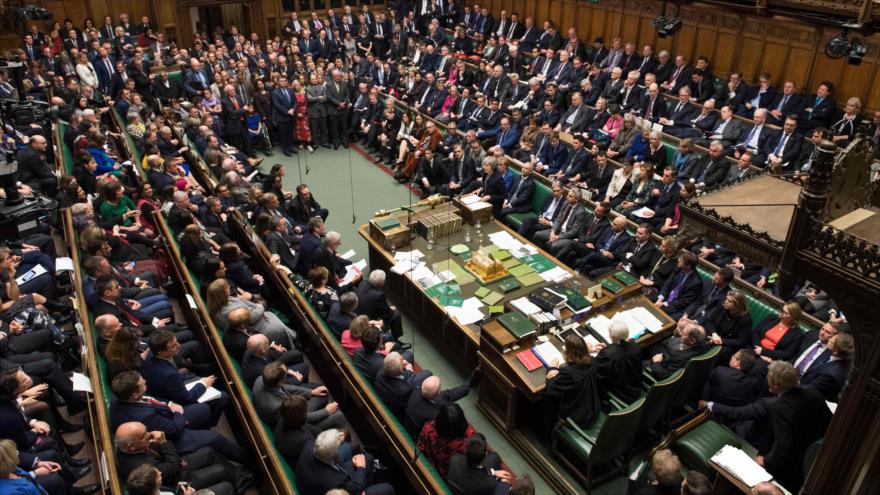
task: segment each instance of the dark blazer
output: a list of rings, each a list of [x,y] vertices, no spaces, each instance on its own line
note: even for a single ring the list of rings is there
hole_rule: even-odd
[[[492,475],[488,467],[475,467],[469,466],[465,455],[460,453],[452,456],[446,476],[446,480],[450,487],[456,495],[491,495],[498,494],[500,489],[506,494],[508,487],[500,488],[505,484]]]
[[[697,109],[694,105],[687,103],[679,105],[680,101],[673,102],[670,102],[668,106],[666,118],[673,121],[673,125],[676,126],[685,127],[690,125],[692,120],[696,117]]]
[[[372,320],[376,320],[381,319],[387,321],[393,316],[395,312],[388,303],[384,291],[380,288],[376,287],[367,280],[363,280],[360,284],[357,291],[358,301],[358,305],[357,310],[358,314],[366,315]]]
[[[680,202],[680,194],[681,188],[677,182],[668,185],[668,186],[659,181],[655,184],[661,194],[657,197],[652,207],[655,212],[655,219],[663,219],[674,216],[675,212],[675,206]],[[660,153],[665,154],[665,149],[661,148]],[[666,167],[660,167],[661,170]]]
[[[22,412],[17,405],[10,401],[4,401],[0,406],[0,438],[8,439],[14,441],[18,450],[23,451],[30,451],[35,445],[38,436],[28,425],[29,419]]]
[[[761,355],[769,357],[775,360],[779,359],[788,360],[793,358],[799,347],[804,335],[798,326],[788,330],[777,343],[774,350],[762,349]],[[752,331],[752,345],[756,346],[760,346],[765,333],[780,322],[778,316],[774,315],[770,315],[757,324]]]
[[[127,422],[139,422],[144,424],[148,431],[161,431],[165,433],[167,438],[176,443],[186,431],[186,417],[182,414],[173,412],[168,406],[143,402],[120,401],[115,397],[111,400],[110,409],[110,426],[114,432],[120,425]],[[178,444],[178,450],[184,451]]]
[[[222,105],[225,127],[226,136],[243,133],[245,129],[243,118],[245,113],[245,103],[237,95],[232,97],[224,96],[221,101]],[[239,108],[234,107],[236,102]]]
[[[702,396],[705,400],[719,403],[733,407],[743,406],[752,402],[758,397],[763,388],[763,381],[758,373],[754,369],[749,373],[745,373],[738,369],[731,368],[725,365],[719,365],[712,370],[704,387]]]
[[[578,234],[577,241],[582,244],[591,243],[596,244],[600,238],[604,238],[605,233],[610,230],[611,224],[607,216],[603,219],[596,219],[595,214],[586,218]],[[557,208],[556,217],[557,219],[564,209],[564,204]]]
[[[512,209],[519,213],[531,211],[532,207],[532,200],[535,189],[535,180],[530,177],[524,180],[519,176],[515,177],[510,191],[508,191],[508,200]]]
[[[490,195],[490,202],[493,207],[493,215],[498,217],[503,206],[503,203],[506,198],[506,188],[502,176],[497,172],[493,172],[490,176],[486,177],[483,184],[482,195]]]
[[[292,240],[289,235],[285,237],[280,233],[276,231],[272,231],[267,235],[266,242],[267,247],[271,253],[279,255],[280,259],[282,265],[292,269],[296,269],[296,259]]]
[[[599,352],[596,358],[596,362],[599,384],[603,391],[613,393],[626,402],[631,402],[637,399],[641,394],[642,366],[640,358],[640,348],[633,340],[628,340],[614,344],[610,344]]]
[[[558,409],[558,418],[571,418],[579,427],[586,428],[591,427],[601,413],[600,406],[597,367],[593,362],[575,366],[571,365],[561,366],[557,375],[551,379],[547,380],[546,396]]]
[[[681,314],[686,308],[699,299],[702,289],[702,283],[698,273],[694,270],[686,274],[680,269],[676,269],[666,282],[660,292],[667,304],[663,309],[667,314]],[[683,276],[684,278],[675,301],[669,302],[668,299],[670,294]]]
[[[434,420],[443,406],[454,402],[468,395],[470,389],[466,383],[452,389],[442,390],[438,396],[434,401],[430,401],[424,398],[418,389],[410,395],[405,411],[404,425],[409,433],[416,438],[426,422]]]
[[[596,197],[604,197],[608,186],[612,178],[615,169],[611,164],[607,164],[602,170],[599,169],[598,162],[591,163],[589,176],[587,180],[587,187],[596,191]]]
[[[657,122],[660,118],[665,117],[668,110],[668,106],[664,97],[659,94],[655,99],[652,107],[651,122]],[[643,118],[647,117],[647,112],[650,102],[650,95],[646,92],[642,98],[638,108],[639,108],[639,115]]]
[[[817,127],[828,127],[831,123],[831,119],[836,109],[835,100],[830,96],[824,98],[821,103],[815,106],[816,97],[814,94],[806,97],[802,100],[801,117],[798,122],[798,127],[801,129],[811,130]],[[806,108],[813,108],[808,112]]]
[[[678,339],[668,339],[665,343],[665,348],[662,353],[663,359],[660,363],[652,362],[650,366],[651,373],[659,379],[664,379],[669,377],[676,371],[685,367],[692,358],[698,356],[706,351],[705,345],[701,342],[691,347],[685,348],[680,348]]]
[[[641,247],[636,253],[637,243],[633,242],[630,247],[632,254],[627,261],[630,266],[630,273],[637,278],[641,276],[648,275],[659,255],[659,249],[651,241],[647,241],[645,246]]]
[[[724,156],[719,157],[719,159],[713,161],[712,157],[707,154],[703,159],[693,164],[693,169],[685,171],[685,178],[691,178],[699,183],[701,177],[705,172],[705,177],[701,178],[706,187],[711,187],[724,181],[729,170],[729,164]]]
[[[296,466],[300,455],[303,451],[305,444],[314,440],[315,436],[320,433],[320,429],[312,425],[307,423],[299,428],[293,429],[287,427],[283,418],[278,423],[275,429],[275,444],[289,465]]]
[[[797,132],[793,132],[786,142],[781,152],[781,159],[783,164],[791,163],[799,158],[804,140],[801,134]],[[764,156],[768,156],[773,153],[783,138],[784,132],[777,132],[765,141],[765,145],[761,151]]]
[[[334,488],[341,488],[352,494],[362,493],[367,486],[367,469],[356,468],[350,463],[346,463],[341,467],[334,466],[323,462],[317,459],[314,454],[314,440],[310,440],[304,445],[295,468],[296,478],[296,485],[300,493],[304,495],[321,495]]]
[[[52,169],[44,158],[35,150],[31,146],[27,146],[18,153],[17,158],[18,164],[17,179],[25,184],[43,179],[55,178]]]
[[[476,167],[473,161],[470,157],[465,157],[462,162],[456,161],[450,161],[446,167],[449,172],[449,180],[458,183],[463,190],[472,183],[476,178]]]
[[[783,117],[798,113],[802,107],[801,103],[803,99],[802,95],[796,94],[791,94],[780,109]],[[768,118],[771,123],[782,124],[782,119],[777,119],[769,114],[769,112],[777,109],[785,98],[784,93],[778,92],[767,107],[768,108]]]
[[[804,480],[803,463],[804,456],[809,446],[824,435],[832,415],[820,393],[809,388],[798,387],[780,395],[769,407],[770,422],[773,434],[773,442],[771,448],[764,454],[765,468],[789,491],[796,493]]]
[[[199,397],[206,391],[206,387],[201,383],[197,384],[188,391],[176,365],[164,359],[159,358],[150,353],[144,361],[141,367],[141,373],[147,384],[148,392],[153,396],[162,400],[169,400],[182,405],[193,404],[197,402]]]
[[[415,389],[414,379],[416,378],[412,371],[405,371],[401,377],[397,378],[389,378],[383,370],[376,375],[374,387],[378,395],[394,414],[399,418],[405,418],[405,411],[411,395]]]
[[[143,464],[148,464],[157,468],[162,473],[163,486],[175,486],[183,473],[184,469],[181,463],[180,455],[172,442],[167,441],[161,444],[151,444],[150,449],[145,452],[139,453],[127,453],[117,450],[116,455],[119,470],[125,479],[130,473]]]
[[[360,372],[366,376],[368,380],[372,383],[378,374],[382,369],[384,359],[383,355],[375,352],[367,354],[362,348],[355,349],[354,358],[354,362],[355,366]]]
[[[839,394],[846,382],[848,375],[850,364],[849,360],[844,360],[832,359],[816,365],[815,361],[801,378],[801,385],[806,387],[815,389],[820,392],[827,401],[833,402],[837,402],[839,398]]]
[[[711,279],[702,281],[702,286],[701,293],[697,300],[695,301],[684,310],[691,318],[701,321],[703,317],[714,313],[717,308],[721,307],[730,289],[729,283],[721,288],[716,288]]]

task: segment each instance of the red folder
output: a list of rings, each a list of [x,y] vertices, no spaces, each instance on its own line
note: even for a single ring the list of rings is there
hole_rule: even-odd
[[[516,357],[523,365],[526,369],[530,372],[534,371],[542,367],[543,365],[536,355],[532,351],[531,349],[527,349],[527,350],[517,353]]]

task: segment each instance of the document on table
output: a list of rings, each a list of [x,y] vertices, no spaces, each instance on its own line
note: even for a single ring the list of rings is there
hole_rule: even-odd
[[[408,259],[405,259],[400,261],[391,268],[391,271],[396,274],[401,275],[416,269],[420,264],[420,263],[416,261],[412,261]]]
[[[587,322],[590,327],[598,333],[607,344],[611,343],[609,328],[612,322],[610,319],[603,315],[598,315]]]
[[[58,257],[55,261],[55,268],[57,274],[64,271],[74,271],[74,267],[72,259],[69,257]]]
[[[661,330],[663,325],[661,321],[655,316],[645,307],[638,306],[628,310],[628,313],[650,332],[655,333]]]
[[[84,374],[78,372],[74,372],[71,379],[72,379],[73,389],[75,391],[80,391],[84,392],[93,393],[91,381],[89,377]]]
[[[730,445],[726,445],[714,455],[711,460],[741,480],[750,487],[753,487],[759,483],[772,480],[772,476],[752,458],[742,450]]]
[[[211,387],[207,387],[206,391],[199,397],[198,402],[201,403],[206,403],[217,399],[221,397],[220,391],[212,386]],[[198,380],[186,384],[187,390],[190,390],[202,381]]]
[[[480,201],[480,197],[478,195],[474,194],[470,194],[470,195],[460,197],[460,201],[465,205],[470,205],[476,202]]]
[[[554,361],[558,361],[557,365],[564,363],[565,360],[562,354],[552,342],[548,341],[537,345],[531,349],[534,353],[542,362],[548,368],[552,366]]]
[[[629,337],[636,338],[645,332],[646,327],[633,317],[629,310],[621,311],[612,316],[611,321],[616,322],[620,321],[626,324],[629,330]]]
[[[395,260],[399,262],[405,260],[419,261],[420,259],[424,257],[424,253],[417,249],[412,251],[400,251],[396,252],[394,256]]]
[[[516,309],[522,313],[527,316],[537,313],[542,312],[541,308],[529,301],[527,297],[522,297],[517,299],[510,301],[510,304]]]
[[[557,266],[553,268],[539,274],[545,281],[552,282],[560,282],[566,280],[571,277],[571,274],[562,267]]]

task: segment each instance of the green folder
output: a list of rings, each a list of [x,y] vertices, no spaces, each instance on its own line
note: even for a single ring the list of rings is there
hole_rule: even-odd
[[[395,218],[391,217],[389,218],[380,220],[376,220],[376,224],[379,228],[383,230],[387,230],[396,227],[400,225],[400,222]]]
[[[571,309],[576,312],[591,306],[591,303],[581,294],[572,287],[565,287],[556,283],[556,285],[548,287],[548,289],[566,297],[566,305]]]
[[[536,271],[532,267],[526,264],[522,264],[509,269],[509,274],[513,276],[518,278],[526,275],[530,273],[534,273]]]
[[[533,254],[522,258],[521,262],[527,264],[540,273],[548,271],[556,267],[557,265],[551,261],[551,260],[540,254]]]
[[[602,287],[606,289],[615,294],[623,290],[624,286],[620,283],[615,280],[611,277],[608,277],[600,281]]]
[[[454,283],[441,283],[425,290],[425,293],[432,298],[439,298],[442,296],[461,296],[461,289],[459,285]]]
[[[504,296],[494,291],[490,291],[490,293],[485,296],[481,299],[484,304],[489,305],[495,305],[502,300]]]
[[[517,337],[521,339],[526,336],[536,332],[537,328],[536,324],[520,313],[515,311],[511,311],[500,315],[496,318],[500,324]]]
[[[513,257],[510,257],[502,262],[505,268],[509,270],[514,267],[518,266],[522,263],[519,260]]]
[[[448,271],[452,272],[456,282],[461,285],[466,285],[474,281],[475,277],[469,273],[458,263],[449,259],[437,262],[432,265],[433,270],[436,274],[444,271]]]
[[[489,288],[485,287],[481,287],[475,291],[474,296],[478,298],[482,298],[489,294],[491,291]]]
[[[462,297],[441,295],[439,298],[439,304],[443,306],[462,307],[464,300]]]
[[[504,261],[511,258],[512,255],[511,255],[509,251],[502,249],[501,249],[494,253],[493,254],[496,260],[500,261]]]
[[[524,275],[516,278],[519,283],[524,287],[528,287],[544,282],[544,280],[539,273],[533,272]]]
[[[517,289],[521,287],[515,278],[508,278],[498,284],[497,289],[505,293],[507,293]]]
[[[616,279],[622,283],[627,286],[637,283],[637,279],[629,273],[625,271],[621,270],[614,273],[613,275]]]
[[[504,306],[502,305],[494,305],[488,307],[488,310],[490,314],[499,314],[504,313]]]

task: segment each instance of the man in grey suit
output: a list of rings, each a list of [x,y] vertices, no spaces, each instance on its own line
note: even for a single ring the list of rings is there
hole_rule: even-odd
[[[345,418],[339,410],[337,402],[328,402],[328,390],[323,386],[312,389],[302,386],[295,386],[285,382],[288,372],[288,367],[281,362],[276,361],[267,365],[253,386],[253,402],[259,417],[269,425],[276,425],[280,417],[280,410],[283,400],[289,395],[300,395],[308,399],[309,403],[308,423],[322,430],[334,427],[342,427],[345,423]]]
[[[732,153],[732,148],[740,139],[743,129],[743,122],[733,118],[733,112],[730,106],[723,106],[720,112],[720,118],[711,132],[709,138],[702,141],[701,145],[706,146],[712,141],[717,140],[721,141],[726,152]]]
[[[332,80],[326,87],[326,97],[327,125],[330,139],[332,140],[334,149],[338,149],[340,144],[348,149],[349,144],[348,135],[349,108],[351,107],[349,89],[348,85],[342,79],[342,73],[338,70],[333,70],[332,75]]]
[[[307,112],[309,120],[309,125],[312,135],[312,140],[316,147],[320,145],[330,149],[330,145],[327,142],[327,113],[326,109],[327,95],[326,93],[327,85],[325,81],[319,81],[315,73],[310,76],[309,84],[305,90],[306,98],[308,106]]]
[[[586,211],[580,203],[581,196],[579,188],[572,187],[568,191],[566,199],[566,206],[562,213],[556,218],[551,229],[539,231],[534,236],[535,243],[544,243],[545,247],[548,251],[553,249],[556,243],[562,242],[566,243],[576,238],[584,226],[588,215]]]
[[[589,112],[586,106],[582,105],[582,95],[578,92],[573,92],[571,98],[571,105],[562,117],[557,125],[556,130],[568,133],[580,132],[584,130],[586,126],[587,119]]]

